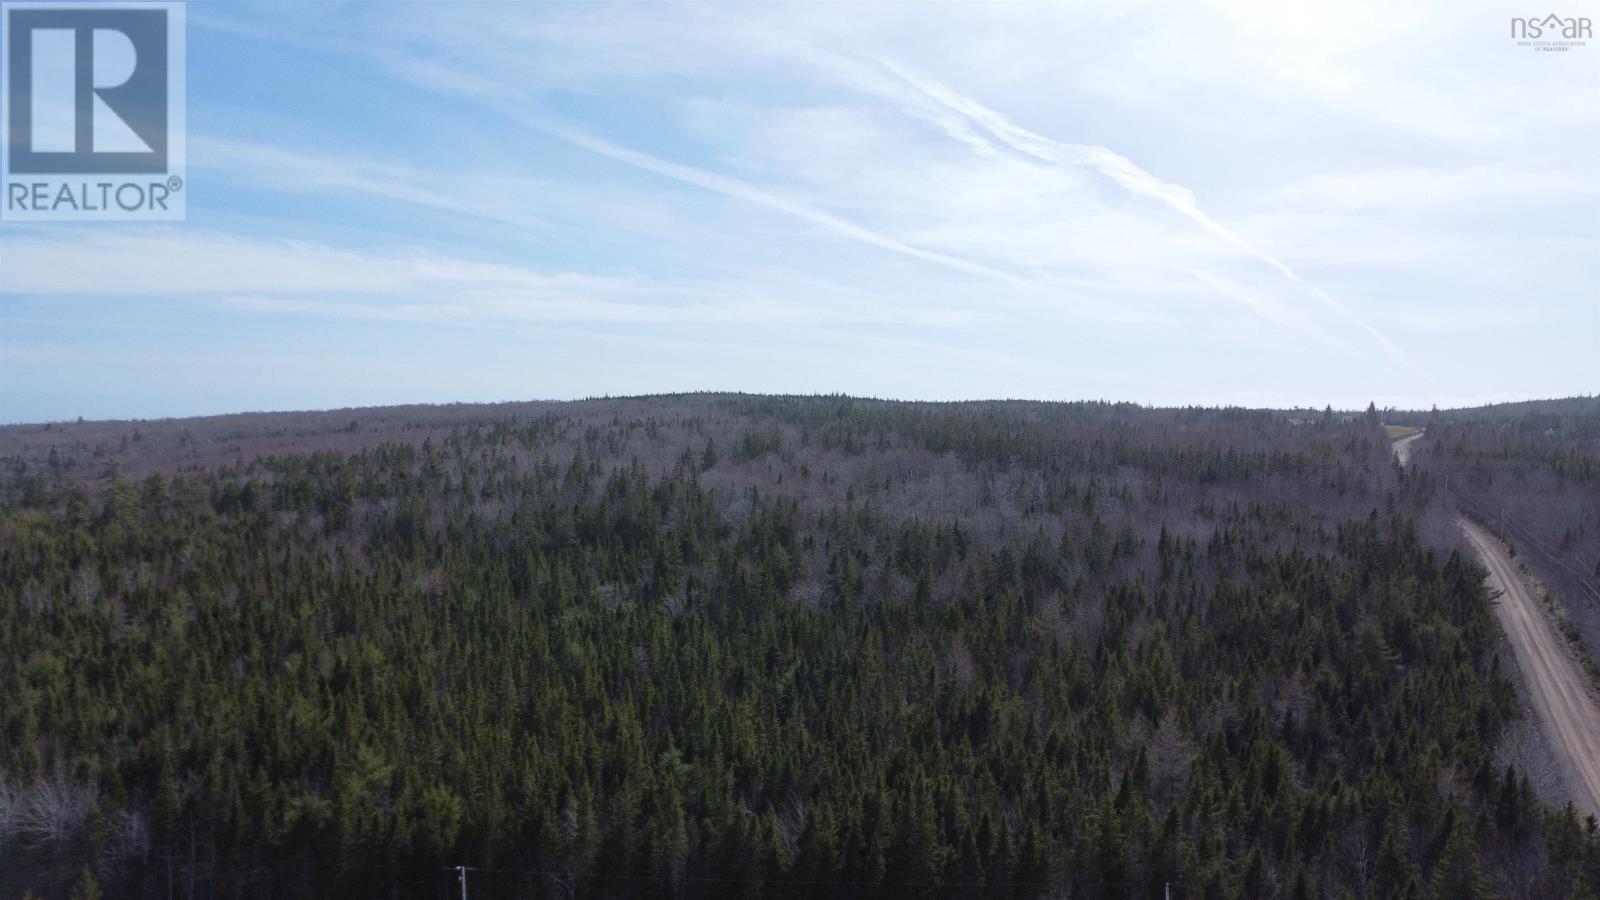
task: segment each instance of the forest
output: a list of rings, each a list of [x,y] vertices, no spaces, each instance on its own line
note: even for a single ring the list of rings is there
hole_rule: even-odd
[[[1578,645],[1596,683],[1600,686],[1600,401],[1599,397],[1500,405],[1471,409],[1408,414],[1403,417],[1426,430],[1415,451],[1420,465],[1454,504],[1518,548],[1523,562],[1548,587],[1563,613],[1569,638]]]
[[[0,427],[0,897],[459,897],[500,897],[1595,898],[1600,887],[1600,825],[1540,789],[1518,740],[1529,728],[1480,570],[1451,526],[1444,471],[1486,493],[1530,483],[1597,485],[1592,405],[1537,427],[1436,420],[1425,465],[1398,466],[1376,415],[1300,420],[1270,411],[1029,402],[902,403],[849,398],[696,394],[558,403],[411,408]],[[1594,548],[1592,506],[1568,515],[1575,548]]]

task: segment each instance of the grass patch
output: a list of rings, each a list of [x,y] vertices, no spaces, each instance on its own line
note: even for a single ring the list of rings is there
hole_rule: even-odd
[[[1390,440],[1398,440],[1418,433],[1422,430],[1416,427],[1399,425],[1382,425],[1383,429]]]

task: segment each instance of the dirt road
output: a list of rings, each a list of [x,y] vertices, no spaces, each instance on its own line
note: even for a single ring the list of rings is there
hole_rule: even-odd
[[[1392,445],[1393,450],[1402,466],[1410,464],[1410,445],[1423,436],[1423,432],[1419,432],[1395,441]]]
[[[1507,553],[1504,543],[1465,518],[1457,520],[1489,572],[1488,585],[1501,593],[1494,610],[1511,644],[1531,694],[1541,727],[1567,770],[1570,794],[1580,814],[1600,814],[1600,707],[1589,693],[1587,679],[1548,620]]]
[[[1591,692],[1587,677],[1542,609],[1512,560],[1505,543],[1462,516],[1456,520],[1489,573],[1487,584],[1500,594],[1494,610],[1525,679],[1540,726],[1562,764],[1570,795],[1580,814],[1600,814],[1600,708]],[[1412,444],[1424,435],[1420,432],[1395,441],[1392,446],[1401,465],[1409,465]]]

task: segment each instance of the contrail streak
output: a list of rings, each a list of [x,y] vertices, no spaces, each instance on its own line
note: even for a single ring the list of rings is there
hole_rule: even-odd
[[[966,273],[1023,287],[1032,286],[1028,280],[1014,274],[963,258],[914,246],[824,211],[806,205],[740,180],[624,147],[575,128],[515,109],[506,109],[507,114],[527,125],[575,146],[646,171],[721,194],[771,208],[810,222],[842,236],[897,253]]]
[[[965,116],[1018,152],[1049,163],[1092,169],[1135,195],[1154,198],[1251,257],[1266,264],[1334,310],[1372,338],[1388,356],[1427,381],[1434,382],[1399,347],[1328,292],[1300,276],[1292,268],[1256,246],[1200,209],[1194,193],[1186,188],[1163,181],[1125,157],[1101,146],[1061,143],[1021,127],[1002,114],[952,90],[936,80],[884,59],[878,62],[888,72],[947,109]]]

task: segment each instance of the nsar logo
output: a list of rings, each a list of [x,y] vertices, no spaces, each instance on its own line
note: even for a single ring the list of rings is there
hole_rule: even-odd
[[[5,133],[0,218],[11,220],[176,220],[185,216],[184,6],[180,3],[74,4],[21,2],[0,4],[0,42],[6,62],[0,69],[0,113]]]
[[[1545,52],[1562,52],[1586,46],[1586,41],[1592,38],[1592,23],[1588,17],[1561,17],[1553,13],[1543,18],[1511,18],[1510,23],[1511,38],[1518,41],[1518,45]]]

